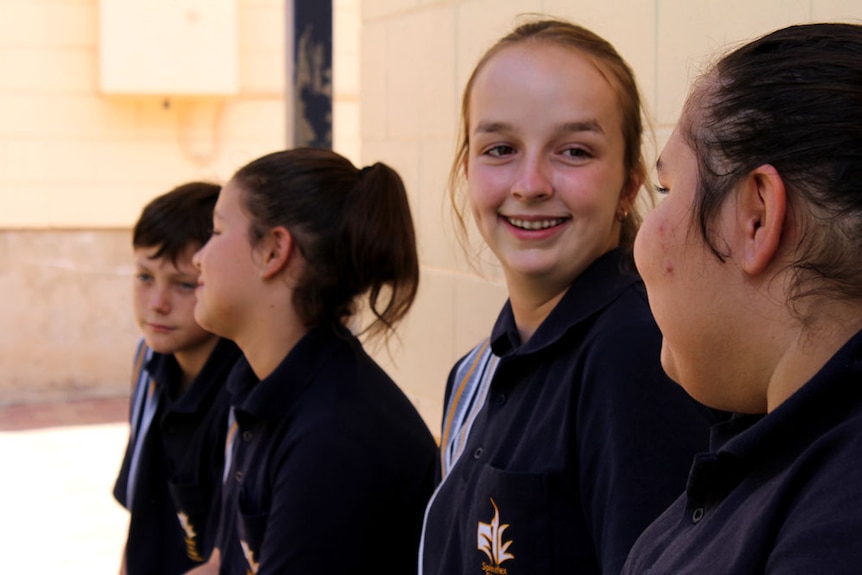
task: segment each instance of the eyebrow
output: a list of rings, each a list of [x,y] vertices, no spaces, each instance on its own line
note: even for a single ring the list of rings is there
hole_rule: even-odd
[[[564,134],[582,132],[592,132],[604,134],[602,127],[596,120],[591,119],[582,121],[567,122],[560,125],[554,130],[559,134]],[[486,121],[480,121],[472,133],[495,133],[509,131],[513,129],[512,124],[504,122]]]

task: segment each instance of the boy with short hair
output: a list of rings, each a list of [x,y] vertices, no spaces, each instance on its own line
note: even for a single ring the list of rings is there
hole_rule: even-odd
[[[229,400],[223,383],[241,353],[235,344],[202,329],[193,318],[198,275],[191,258],[211,235],[213,209],[221,187],[205,182],[190,182],[154,199],[144,208],[133,230],[133,244],[136,270],[134,280],[134,314],[142,335],[135,358],[130,409],[130,439],[114,490],[115,498],[130,511],[130,524],[120,572],[130,575],[143,574],[167,575],[185,573],[206,560],[211,552],[218,524]]]

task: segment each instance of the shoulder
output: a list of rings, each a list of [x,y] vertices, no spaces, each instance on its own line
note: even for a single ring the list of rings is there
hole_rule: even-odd
[[[849,572],[849,566],[856,570],[862,558],[862,548],[858,544],[858,535],[862,529],[862,509],[858,504],[862,496],[862,468],[859,464],[859,454],[862,450],[862,406],[858,405],[854,411],[812,443],[791,466],[784,481],[772,490],[782,492],[782,485],[795,494],[791,499],[787,491],[783,491],[785,501],[792,501],[784,513],[786,518],[780,527],[780,535],[772,555],[786,565],[793,565],[795,573],[798,566],[808,566],[802,571],[811,572],[826,567],[829,572]]]

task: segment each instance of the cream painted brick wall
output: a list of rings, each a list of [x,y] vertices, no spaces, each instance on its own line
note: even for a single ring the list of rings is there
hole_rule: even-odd
[[[837,21],[852,22],[857,24],[862,23],[862,4],[857,0],[811,0],[811,21]]]
[[[388,61],[395,65],[406,60],[414,62],[413,66],[396,68],[400,73],[391,76],[389,84],[390,100],[388,130],[391,137],[398,139],[408,137],[432,138],[450,134],[456,113],[457,88],[453,72],[455,61],[455,13],[450,5],[435,6],[421,13],[407,15],[388,30],[390,46],[398,46]]]
[[[454,240],[444,185],[456,144],[461,92],[475,64],[485,49],[511,28],[518,14],[541,13],[567,18],[592,29],[613,43],[634,69],[655,129],[656,149],[660,149],[671,132],[693,77],[720,47],[793,23],[815,20],[862,19],[862,4],[857,0],[653,0],[608,0],[601,2],[566,0],[361,0],[360,116],[363,162],[386,161],[401,172],[410,192],[422,259],[422,288],[415,308],[401,333],[402,346],[392,357],[398,368],[392,373],[419,407],[433,431],[438,434],[445,377],[454,361],[489,332],[506,294],[498,269],[492,264],[482,278],[471,271]],[[493,260],[486,250],[482,261]]]
[[[360,135],[363,143],[383,140],[387,133],[387,112],[390,96],[388,89],[388,76],[389,66],[386,60],[389,47],[386,22],[363,20],[360,38],[360,75],[359,90],[360,112]]]
[[[361,166],[360,99],[360,32],[361,27],[360,0],[333,0],[333,149],[350,159],[355,165]]]
[[[238,0],[240,94],[232,99],[110,96],[99,94],[97,78],[99,61],[98,0],[0,0],[0,137],[0,227],[130,227],[145,201],[185,180],[201,177],[223,181],[242,164],[265,152],[284,147],[289,129],[284,99],[286,72],[284,57],[285,35],[284,2],[269,0]]]
[[[421,9],[423,4],[422,0],[361,0],[361,15],[363,20],[370,20],[378,18],[393,18],[408,12]]]
[[[520,14],[542,12],[542,0],[476,0],[471,2],[460,2],[457,7],[457,42],[458,47],[456,69],[456,82],[457,103],[456,114],[460,114],[460,99],[467,81],[479,59],[489,47],[512,28],[512,24]]]
[[[658,122],[663,125],[675,123],[691,82],[708,64],[728,46],[789,24],[808,21],[810,12],[810,0],[763,0],[756,2],[745,0],[702,0],[698,2],[688,2],[684,0],[659,0],[658,35]]]

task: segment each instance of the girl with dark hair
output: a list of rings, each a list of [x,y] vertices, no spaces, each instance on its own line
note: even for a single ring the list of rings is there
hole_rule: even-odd
[[[857,574],[862,566],[862,330],[862,34],[862,26],[824,23],[786,27],[742,46],[719,60],[696,84],[658,163],[658,176],[667,198],[646,220],[635,244],[635,259],[645,281],[651,307],[664,337],[661,358],[665,371],[701,403],[740,414],[713,429],[711,450],[695,458],[686,492],[638,539],[624,573],[796,574],[801,573]]]
[[[341,156],[328,150],[296,149],[269,154],[241,168],[224,187],[215,206],[213,236],[194,258],[201,275],[194,315],[201,325],[236,342],[245,356],[227,381],[233,404],[226,451],[223,512],[215,557],[207,568],[220,564],[220,573],[362,573],[401,574],[415,571],[421,515],[432,487],[435,447],[434,439],[411,403],[367,353],[345,324],[357,316],[359,298],[367,297],[370,336],[388,336],[408,311],[416,294],[419,268],[408,200],[399,174],[381,163],[359,170]]]

